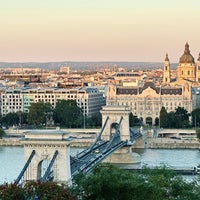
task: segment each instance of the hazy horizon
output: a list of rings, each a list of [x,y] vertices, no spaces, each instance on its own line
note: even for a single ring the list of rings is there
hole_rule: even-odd
[[[0,24],[1,28],[0,47],[0,62],[60,62],[64,61],[79,62],[163,62],[167,52],[171,63],[178,63],[179,59],[183,53],[185,42],[189,43],[191,52],[196,62],[200,49],[200,44],[199,40],[200,30],[199,26],[200,16],[199,10],[200,4],[199,0],[188,1],[184,0],[170,0],[166,1],[154,0],[150,1],[146,0],[142,0],[138,1],[134,0],[100,0],[93,1],[89,0],[50,0],[46,1],[36,0],[32,1],[22,0],[2,0],[0,10]]]

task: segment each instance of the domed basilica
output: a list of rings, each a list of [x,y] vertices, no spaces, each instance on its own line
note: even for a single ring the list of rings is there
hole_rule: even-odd
[[[169,59],[167,54],[164,63],[163,84],[169,84],[171,83],[174,84],[181,85],[187,82],[190,85],[196,85],[200,84],[200,53],[196,63],[195,62],[194,57],[191,55],[188,42],[185,45],[185,49],[183,54],[180,58],[179,63],[177,67],[177,73],[176,82],[174,83],[171,82],[170,65]]]

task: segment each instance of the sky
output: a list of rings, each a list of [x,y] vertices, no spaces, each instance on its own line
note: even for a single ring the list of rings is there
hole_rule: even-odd
[[[153,62],[163,62],[166,52],[169,56],[170,62],[178,62],[184,50],[185,43],[189,42],[191,53],[196,61],[200,50],[200,1],[198,0],[129,0],[0,0],[0,62],[43,62],[66,61],[108,61]]]

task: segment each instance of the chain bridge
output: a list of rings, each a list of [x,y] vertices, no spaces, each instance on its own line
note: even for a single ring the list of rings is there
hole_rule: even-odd
[[[129,126],[129,117],[130,111],[128,107],[122,106],[104,106],[101,111],[102,117],[102,127],[94,142],[86,149],[74,156],[70,156],[70,139],[66,133],[61,131],[53,132],[54,131],[48,133],[44,131],[40,132],[35,131],[27,134],[22,142],[24,143],[25,164],[21,172],[15,181],[16,184],[21,184],[29,180],[51,181],[50,180],[61,182],[66,182],[72,179],[74,175],[78,174],[79,172],[88,173],[92,170],[94,166],[118,152],[120,154],[120,158],[122,158],[121,154],[128,155],[128,151],[124,151],[119,152],[122,149],[128,149],[130,152],[130,147],[141,138],[141,134],[139,130],[132,130]]]

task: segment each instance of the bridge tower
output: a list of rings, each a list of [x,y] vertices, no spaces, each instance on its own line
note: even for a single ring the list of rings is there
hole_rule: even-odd
[[[134,145],[138,143],[132,144],[129,143],[130,139],[130,131],[129,120],[129,116],[131,112],[130,108],[127,106],[123,106],[107,105],[109,106],[104,106],[101,111],[102,117],[102,124],[104,124],[107,120],[107,122],[104,128],[101,138],[104,140],[110,140],[110,139],[112,135],[116,130],[116,126],[117,128],[119,125],[120,138],[123,142],[127,140],[130,145],[128,145],[119,149],[112,154],[107,158],[106,158],[104,162],[108,162],[110,163],[123,165],[123,164],[131,166],[133,164],[141,162],[141,158],[140,158],[139,154],[133,152]]]
[[[24,156],[25,164],[30,159],[30,155],[34,153],[34,154],[24,173],[22,180],[24,182],[30,180],[41,180],[42,176],[44,176],[46,168],[44,167],[48,168],[49,164],[52,163],[52,168],[51,173],[52,171],[53,180],[59,182],[66,182],[71,179],[70,160],[70,142],[66,138],[66,133],[59,130],[54,130],[48,131],[50,130],[39,131],[33,130],[35,131],[30,132],[25,135],[25,139],[21,141],[24,145]],[[46,167],[45,165],[46,162]]]
[[[116,106],[108,105],[110,106],[106,106],[102,107],[101,113],[102,115],[102,124],[104,124],[108,116],[108,120],[105,128],[102,134],[102,139],[107,140],[109,140],[113,132],[112,128],[113,129],[117,127],[116,126],[120,125],[119,132],[120,130],[120,136],[122,141],[130,140],[129,127],[129,116],[131,112],[129,107],[125,106]]]

